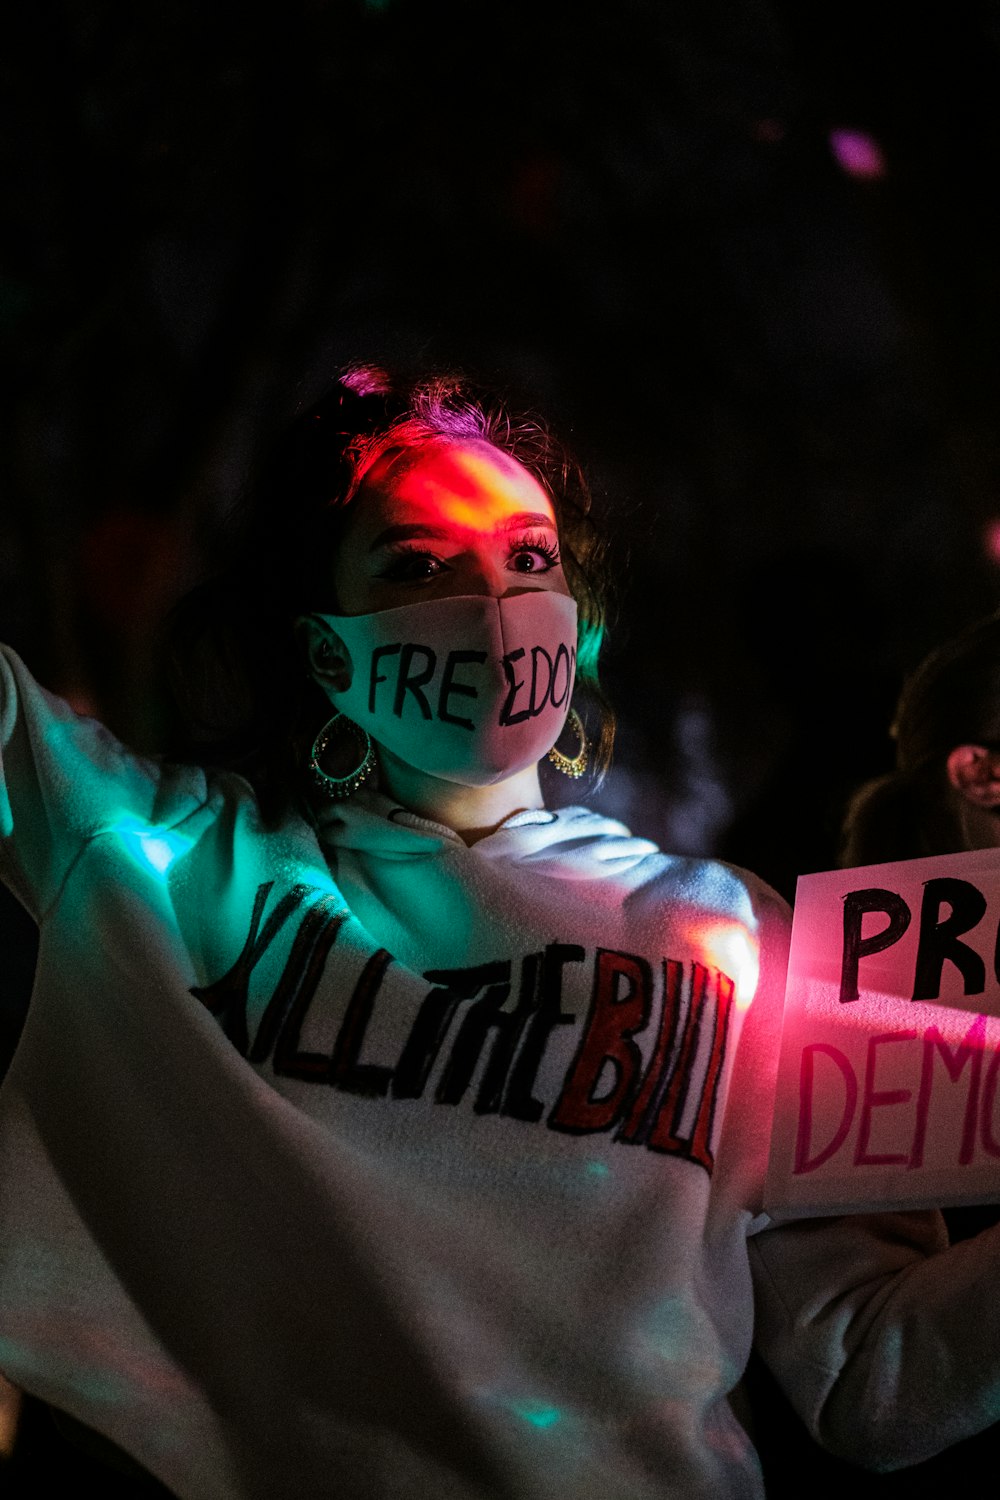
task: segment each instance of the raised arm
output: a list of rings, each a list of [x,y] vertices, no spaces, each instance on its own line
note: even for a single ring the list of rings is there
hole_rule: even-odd
[[[204,779],[199,771],[165,774],[159,762],[133,754],[97,721],[76,714],[67,704],[38,685],[15,653],[0,646],[0,877],[38,921],[53,904],[70,869],[87,840],[121,820],[138,819],[147,824],[174,823],[204,799]]]

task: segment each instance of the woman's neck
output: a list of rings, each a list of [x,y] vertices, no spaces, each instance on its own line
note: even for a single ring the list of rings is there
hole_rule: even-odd
[[[378,750],[380,788],[409,811],[453,829],[469,846],[492,832],[515,812],[544,807],[537,766],[532,765],[501,782],[485,786],[468,786],[429,775],[412,767],[379,745]]]

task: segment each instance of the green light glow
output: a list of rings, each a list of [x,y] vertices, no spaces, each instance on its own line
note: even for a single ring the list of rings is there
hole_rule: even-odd
[[[150,872],[164,881],[171,867],[177,859],[191,849],[194,841],[189,837],[161,827],[147,824],[133,815],[123,814],[113,825],[112,831],[120,838],[127,852],[137,866],[145,872]]]
[[[512,1403],[512,1409],[516,1415],[538,1429],[544,1429],[552,1426],[560,1420],[562,1414],[558,1408],[534,1402]]]
[[[598,661],[604,638],[605,631],[603,625],[595,625],[582,624],[579,632],[577,665],[578,671],[581,675],[596,679]]]
[[[594,1160],[586,1163],[585,1170],[589,1175],[597,1177],[607,1177],[610,1173],[610,1169],[608,1165],[601,1161]]]

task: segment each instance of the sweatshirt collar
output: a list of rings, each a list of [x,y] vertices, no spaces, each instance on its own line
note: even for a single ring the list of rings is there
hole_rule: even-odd
[[[653,855],[663,858],[649,840],[633,836],[623,824],[583,806],[522,810],[511,815],[495,830],[469,847],[454,830],[403,808],[385,794],[366,788],[347,801],[327,804],[317,812],[316,825],[320,843],[369,858],[412,860],[464,855],[491,862],[528,863],[538,869],[558,867],[564,876],[605,878],[614,873],[636,872]]]
[[[409,811],[381,792],[366,789],[347,801],[325,804],[316,814],[316,827],[321,842],[396,857],[427,857],[450,848],[463,849],[469,848],[456,831],[443,824]],[[487,846],[509,830],[549,829],[559,820],[556,812],[544,808],[523,810],[512,814],[492,833],[485,836],[470,847],[482,853],[489,853]]]

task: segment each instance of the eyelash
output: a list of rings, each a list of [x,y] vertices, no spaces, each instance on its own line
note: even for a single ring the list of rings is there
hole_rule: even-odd
[[[422,560],[441,564],[441,559],[426,549],[406,543],[400,543],[394,547],[386,564],[379,572],[378,576],[389,581],[407,581],[405,576],[411,563]],[[554,541],[550,541],[545,534],[528,533],[511,543],[508,555],[508,561],[519,555],[536,553],[545,559],[546,570],[558,564],[560,557],[559,545]],[[438,571],[444,571],[447,565],[443,564],[436,572],[424,575],[425,578],[436,577]]]
[[[511,546],[510,557],[517,553],[536,552],[544,557],[549,567],[553,566],[559,562],[560,552],[558,544],[554,541],[549,541],[545,534],[538,533],[534,534],[528,533]]]

